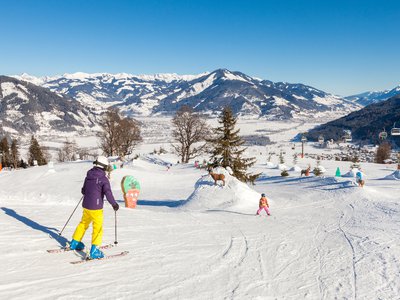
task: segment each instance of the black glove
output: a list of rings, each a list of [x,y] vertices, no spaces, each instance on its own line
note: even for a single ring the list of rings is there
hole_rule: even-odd
[[[114,210],[114,211],[118,211],[119,207],[118,203],[117,203],[112,206]]]

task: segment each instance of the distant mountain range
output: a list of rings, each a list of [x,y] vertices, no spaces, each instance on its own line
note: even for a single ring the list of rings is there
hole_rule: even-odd
[[[400,85],[390,90],[381,91],[367,92],[350,96],[344,98],[355,103],[357,103],[363,106],[365,106],[382,101],[384,101],[392,97],[400,94]]]
[[[322,91],[307,85],[276,82],[254,78],[240,72],[234,72],[223,68],[211,72],[194,75],[160,74],[154,75],[143,75],[96,73],[95,74],[77,73],[51,77],[36,77],[26,74],[10,77],[2,76],[0,91],[0,120],[3,126],[19,132],[28,132],[57,130],[62,131],[86,129],[96,126],[99,115],[111,106],[117,107],[123,112],[131,116],[172,115],[183,105],[188,105],[198,112],[212,116],[218,115],[223,108],[229,105],[237,115],[249,117],[260,117],[269,119],[316,118],[340,116],[361,108],[357,103]]]
[[[55,93],[46,88],[40,87],[36,85],[10,77],[4,76],[0,76],[0,129],[6,132],[13,133],[31,133],[40,132],[50,134],[61,131],[65,132],[86,130],[97,125],[97,116],[91,109],[83,105],[69,96]]]
[[[219,69],[212,72],[195,75],[187,75],[181,76],[174,74],[144,75],[116,74],[99,73],[95,74],[77,73],[60,76],[39,78],[27,75],[15,76],[16,78],[38,84],[60,94],[64,94],[76,99],[84,105],[94,108],[102,108],[112,105],[118,106],[122,111],[135,115],[172,114],[183,104],[189,105],[197,111],[212,115],[220,112],[223,107],[229,104],[237,115],[247,115],[277,119],[285,119],[310,115],[315,113],[336,111],[343,114],[355,110],[361,106],[344,99],[303,84],[278,83],[254,78],[239,72],[233,72],[226,69]]]
[[[396,122],[396,128],[400,126],[400,95],[396,95],[390,99],[369,105],[362,109],[351,113],[346,116],[319,126],[314,129],[309,131],[307,135],[310,140],[317,140],[321,133],[326,139],[331,139],[338,140],[342,138],[344,134],[344,130],[351,130],[353,141],[377,142],[379,139],[379,133],[385,130],[388,134],[388,138],[398,143],[400,142],[400,136],[391,136],[390,132]]]

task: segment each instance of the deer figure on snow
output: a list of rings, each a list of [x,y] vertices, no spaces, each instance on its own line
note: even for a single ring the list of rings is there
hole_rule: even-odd
[[[303,170],[301,170],[301,177],[304,173],[305,176],[309,176],[310,171],[311,167],[310,164],[307,169]]]
[[[209,174],[213,179],[214,180],[214,184],[217,185],[217,181],[221,181],[223,182],[223,186],[225,186],[225,176],[224,174],[220,174],[214,173],[213,172],[211,168],[208,169]]]

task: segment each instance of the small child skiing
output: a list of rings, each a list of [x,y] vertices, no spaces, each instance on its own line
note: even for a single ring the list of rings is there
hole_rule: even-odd
[[[364,175],[361,170],[361,167],[358,172],[356,174],[356,181],[359,187],[363,187],[365,183],[364,176]]]
[[[256,215],[260,215],[260,212],[264,209],[266,212],[268,216],[270,216],[269,207],[268,201],[265,194],[263,192],[259,201],[259,208],[256,214]]]
[[[93,223],[92,244],[90,251],[90,258],[95,259],[104,258],[104,253],[99,248],[102,242],[103,230],[103,213],[104,195],[115,211],[119,210],[119,205],[115,200],[112,193],[109,180],[106,176],[106,172],[108,167],[108,159],[103,156],[99,156],[94,163],[94,167],[88,171],[82,188],[83,200],[82,206],[83,208],[83,213],[82,218],[75,231],[70,246],[70,250],[83,250],[85,246],[81,241],[88,227]]]

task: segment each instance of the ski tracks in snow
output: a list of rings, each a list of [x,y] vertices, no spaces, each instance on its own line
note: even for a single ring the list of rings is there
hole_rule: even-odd
[[[211,234],[219,236],[225,240],[214,253],[207,252],[207,257],[201,257],[195,261],[193,267],[183,272],[184,276],[173,280],[159,286],[158,290],[153,293],[154,296],[162,298],[179,297],[183,298],[192,297],[194,291],[198,291],[196,294],[199,299],[217,299],[226,297],[226,295],[230,295],[229,297],[234,298],[241,285],[241,281],[239,276],[240,272],[239,270],[247,257],[249,249],[248,240],[241,230],[231,226],[229,223],[215,219],[213,214],[212,220],[203,221],[203,217],[207,214],[202,214],[198,217],[188,211],[188,213],[196,222],[200,226],[208,227],[213,231],[217,222],[220,225],[216,227],[221,229]],[[209,286],[209,289],[204,289],[204,286]],[[229,236],[227,240],[226,237],[227,232]],[[215,223],[211,226],[210,227],[210,223]]]
[[[354,207],[352,204],[348,204],[351,209],[350,216],[349,216],[347,221],[345,221],[343,225],[341,224],[345,217],[345,213],[343,212],[338,222],[338,227],[340,231],[343,235],[349,246],[351,250],[352,258],[351,264],[352,274],[352,279],[353,283],[352,285],[353,291],[353,295],[354,299],[357,299],[357,280],[356,259],[356,254],[354,246],[351,239],[344,229],[342,228],[345,227],[353,218],[354,220]]]

